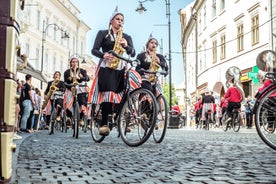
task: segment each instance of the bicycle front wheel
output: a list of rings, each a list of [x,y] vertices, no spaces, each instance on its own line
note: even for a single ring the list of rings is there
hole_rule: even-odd
[[[101,106],[100,108],[97,112],[95,109],[96,109],[96,105],[93,104],[91,108],[91,112],[88,113],[91,113],[91,119],[89,121],[89,128],[87,129],[90,129],[92,138],[95,141],[93,142],[99,143],[103,141],[105,137],[105,136],[100,135],[99,132],[99,128],[101,127],[102,117],[101,110]]]
[[[48,129],[49,127],[48,131],[49,129],[49,134],[54,134],[55,125],[56,121],[56,109],[54,108],[51,113],[49,125]]]
[[[228,123],[227,121],[226,123],[227,118],[226,111],[222,116],[222,121],[221,119],[222,124],[223,125],[221,125],[223,130],[226,132],[227,131],[229,126]]]
[[[156,124],[154,128],[153,135],[154,141],[157,143],[161,143],[163,140],[165,136],[167,127],[168,115],[168,109],[165,97],[162,95],[160,95],[157,99],[157,113]]]
[[[258,105],[255,116],[256,128],[258,133],[260,137],[267,145],[276,150],[276,136],[275,131],[276,121],[276,96],[274,95],[276,92],[276,88],[275,88],[265,94],[260,101],[259,105]]]
[[[73,121],[73,137],[77,139],[79,134],[79,127],[80,115],[79,106],[77,102],[74,106]]]
[[[146,142],[151,135],[155,126],[155,122],[157,113],[157,104],[155,96],[149,90],[145,89],[139,88],[130,93],[121,110],[119,116],[119,130],[122,140],[129,146],[134,146],[132,147],[138,146]]]

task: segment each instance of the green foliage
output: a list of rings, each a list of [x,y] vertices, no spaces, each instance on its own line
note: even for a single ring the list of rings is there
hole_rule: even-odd
[[[164,83],[162,87],[163,91],[163,95],[165,96],[168,106],[169,106],[169,83],[165,82],[167,83]],[[178,102],[178,98],[176,96],[175,92],[175,88],[173,84],[172,85],[172,104],[171,104],[172,106]]]

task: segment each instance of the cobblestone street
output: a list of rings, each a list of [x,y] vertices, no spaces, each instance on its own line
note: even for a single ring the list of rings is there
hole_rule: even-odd
[[[231,183],[235,184],[240,183],[276,183],[276,164],[275,151],[264,144],[258,136],[255,129],[241,129],[239,133],[234,133],[232,130],[225,132],[218,128],[209,131],[199,130],[190,127],[181,129],[169,129],[164,141],[160,144],[155,144],[152,137],[140,147],[129,147],[116,135],[116,131],[112,131],[110,135],[101,143],[94,143],[89,133],[80,132],[79,139],[73,139],[71,131],[64,133],[59,132],[49,136],[47,131],[42,131],[32,134],[23,134],[24,139],[15,141],[17,148],[13,161],[13,175],[11,183],[26,184],[32,183],[37,184],[41,183],[46,184],[59,183],[57,184],[76,183],[80,184],[91,183],[220,183]]]

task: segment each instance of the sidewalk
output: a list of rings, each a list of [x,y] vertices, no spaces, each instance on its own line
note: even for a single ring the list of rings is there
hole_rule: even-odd
[[[11,184],[14,183],[14,179],[16,174],[17,162],[18,156],[20,149],[21,143],[25,141],[26,138],[30,136],[34,136],[40,133],[38,132],[34,132],[36,133],[17,133],[23,138],[18,140],[13,140],[13,143],[16,144],[16,149],[12,156],[12,177],[10,182]]]

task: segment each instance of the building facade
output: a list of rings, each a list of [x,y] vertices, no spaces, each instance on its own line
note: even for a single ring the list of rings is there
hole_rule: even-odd
[[[44,1],[34,0],[30,0],[25,3],[25,7],[24,11],[20,12],[20,21],[19,23],[21,27],[20,41],[21,47],[21,53],[27,54],[29,67],[33,68],[34,74],[41,74],[45,80],[41,83],[41,77],[39,78],[34,77],[33,82],[34,86],[42,89],[45,88],[48,80],[52,80],[53,73],[56,71],[61,71],[62,75],[65,70],[69,68],[69,64],[68,59],[75,54],[79,55],[81,59],[80,63],[88,63],[95,69],[96,66],[91,57],[86,54],[86,34],[91,28],[78,18],[80,11],[72,4],[70,0],[50,0]],[[25,74],[29,72],[25,70],[20,74],[18,74],[20,79],[24,79]]]
[[[271,41],[272,36],[271,21],[271,1],[254,0],[250,1],[244,0],[235,0],[231,1],[221,0],[195,0],[192,4],[181,11],[182,23],[182,44],[185,74],[186,98],[194,102],[204,93],[206,89],[213,91],[218,103],[220,99],[224,94],[227,89],[225,84],[226,82],[225,74],[228,68],[232,66],[237,66],[242,72],[241,83],[247,97],[249,95],[253,96],[259,85],[250,73],[254,73],[254,66],[256,66],[256,58],[259,53],[264,50],[271,49]]]

